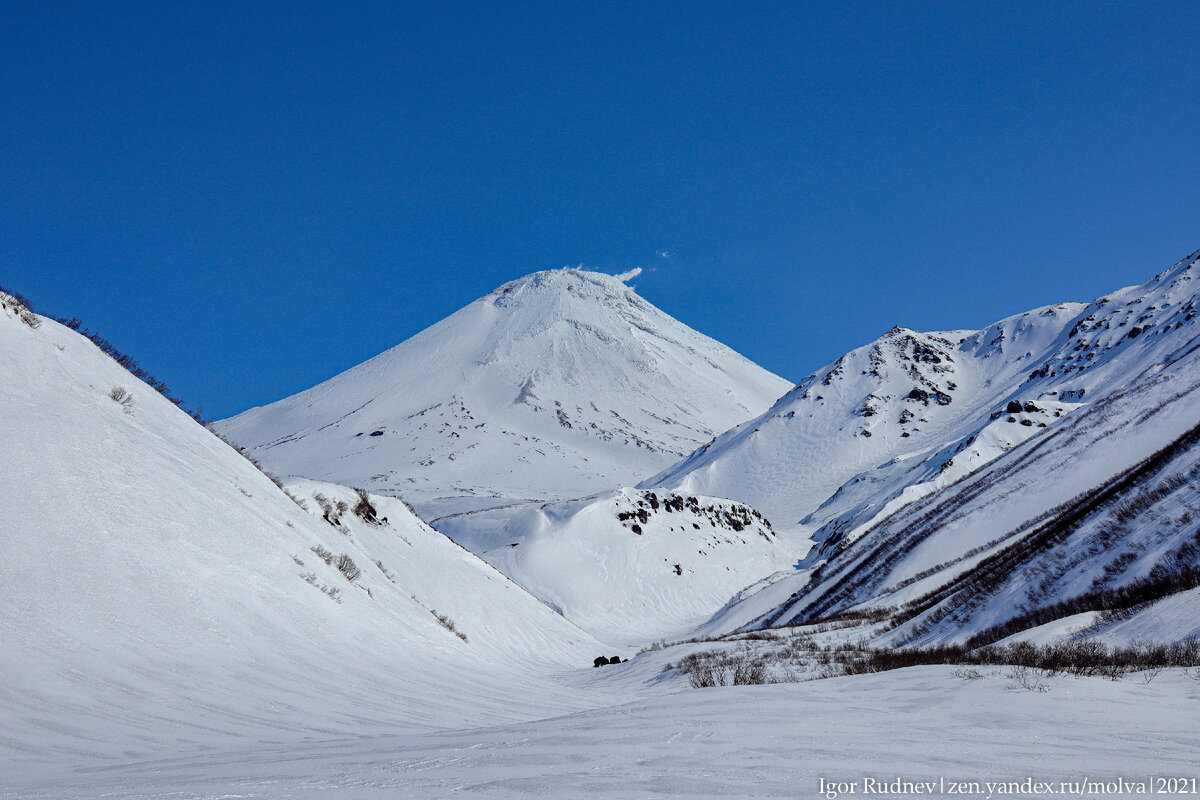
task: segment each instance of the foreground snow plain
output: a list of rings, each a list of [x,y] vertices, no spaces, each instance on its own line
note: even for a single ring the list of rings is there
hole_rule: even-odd
[[[56,775],[15,776],[0,797],[34,800],[115,797],[197,800],[210,798],[549,797],[818,797],[833,781],[858,782],[854,796],[866,796],[864,779],[980,783],[975,796],[1056,796],[1020,791],[1027,778],[1048,782],[1058,794],[1061,782],[1126,780],[1125,797],[1151,796],[1154,777],[1194,777],[1200,745],[1200,682],[1176,670],[1146,681],[1135,674],[1118,683],[1100,678],[1058,677],[1044,680],[1045,691],[1022,690],[1000,669],[987,669],[978,681],[956,678],[952,667],[935,666],[793,684],[677,691],[621,705],[519,724],[435,733],[314,738],[304,743],[199,752],[129,764],[113,764]],[[587,679],[616,684],[643,681],[645,669],[636,663],[588,673]],[[886,792],[872,796],[918,796],[914,793]]]

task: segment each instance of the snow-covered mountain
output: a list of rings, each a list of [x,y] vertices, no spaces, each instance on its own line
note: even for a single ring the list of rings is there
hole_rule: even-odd
[[[482,508],[530,500],[566,500],[633,483],[668,466],[720,432],[767,409],[791,385],[656,309],[614,276],[574,269],[535,273],[505,285],[390,350],[305,392],[219,423],[215,427],[277,474],[319,479],[407,498],[426,519]]]
[[[871,525],[910,502],[947,485],[1063,419],[1098,396],[1123,385],[1197,333],[1197,253],[1142,285],[1123,289],[1088,304],[1066,303],[1045,307],[999,321],[983,330],[923,333],[897,327],[873,343],[849,353],[805,379],[764,414],[725,433],[641,486],[727,497],[752,505],[770,517],[780,531],[803,529],[820,545],[858,536]]]
[[[497,723],[596,706],[595,695],[548,679],[571,667],[587,668],[604,647],[493,569],[417,519],[401,501],[310,481],[291,485],[295,501],[244,458],[77,333],[27,312],[6,295],[0,295],[0,438],[4,443],[4,478],[0,483],[0,583],[6,588],[0,606],[0,719],[0,762],[11,776],[26,762],[140,757],[255,741],[295,742],[305,738]]]
[[[725,622],[777,625],[879,609],[889,621],[879,643],[904,645],[951,641],[986,644],[1056,620],[1082,615],[1097,632],[1118,625],[1128,640],[1142,626],[1142,635],[1175,641],[1200,635],[1195,587],[1200,586],[1200,338],[1193,334],[1175,340],[1176,348],[1128,382],[1055,422],[974,473],[907,505],[859,536],[827,545],[822,566],[780,579],[758,597],[750,596]]]
[[[1129,606],[1130,597],[1149,603],[1194,586],[1200,555],[1196,516],[1200,501],[1200,328],[1197,323],[1200,254],[1193,255],[1142,285],[1121,290],[1087,305],[1057,305],[1002,321],[982,331],[927,335],[897,330],[808,378],[766,415],[736,429],[650,483],[723,493],[809,525],[817,545],[806,560],[808,569],[777,575],[740,595],[706,627],[711,630],[789,623],[870,610],[890,619],[883,643],[900,644],[991,639],[1073,613]],[[1187,618],[1172,627],[1154,614],[1153,630],[1180,638],[1200,632]]]

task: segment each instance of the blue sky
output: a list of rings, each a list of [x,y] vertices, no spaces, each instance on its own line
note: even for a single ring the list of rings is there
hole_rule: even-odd
[[[397,343],[505,281],[538,269],[581,264],[613,273],[644,266],[637,290],[666,311],[793,381],[897,324],[924,329],[976,327],[1037,305],[1090,298],[1148,277],[1200,246],[1200,61],[1195,55],[1200,13],[1189,3],[614,3],[144,4],[10,5],[0,35],[0,284],[29,295],[41,313],[80,316],[210,416],[225,416],[306,388]]]

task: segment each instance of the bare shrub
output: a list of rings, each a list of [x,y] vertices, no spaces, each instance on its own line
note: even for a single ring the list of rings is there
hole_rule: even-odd
[[[41,321],[33,312],[31,302],[24,296],[16,292],[9,292],[0,287],[0,308],[12,310],[25,324],[31,328],[36,329],[40,327]]]
[[[318,543],[309,549],[313,552],[327,564],[332,564],[333,558],[333,553]]]
[[[352,509],[353,513],[367,524],[376,526],[383,525],[378,516],[376,509],[370,500],[368,493],[364,490],[360,488],[353,489],[359,499]]]
[[[1032,669],[1027,666],[1019,665],[1014,667],[1005,675],[1016,682],[1017,687],[1029,691],[1044,693],[1049,691],[1049,687],[1042,681],[1043,674],[1040,670]]]
[[[688,677],[690,685],[694,688],[705,688],[718,686],[763,684],[772,682],[765,659],[750,650],[731,652],[716,650],[710,650],[688,654],[678,663],[677,668]]]
[[[317,588],[323,593],[339,604],[341,604],[340,589],[324,584],[318,585],[318,580],[316,574],[310,571],[299,575],[305,582]],[[293,558],[298,564],[303,563],[293,555]]]
[[[468,638],[466,634],[458,630],[456,625],[453,620],[446,615],[440,614],[435,610],[431,609],[431,613],[440,624],[449,631],[457,636],[464,642],[468,642]]]
[[[103,352],[114,360],[136,378],[142,381],[161,394],[178,407],[182,407],[185,401],[172,395],[167,385],[139,366],[130,355],[121,351],[105,338],[84,328],[81,320],[76,317],[58,318],[58,322],[88,338]],[[207,426],[200,409],[196,408],[188,413],[198,422]]]
[[[117,386],[110,389],[109,397],[115,402],[122,407],[123,413],[133,415],[133,396],[123,387]]]
[[[864,649],[850,655],[834,649],[834,660],[844,664],[847,672],[875,672],[928,664],[983,665],[1005,665],[1035,670],[1047,677],[1062,673],[1080,676],[1101,676],[1116,680],[1125,674],[1157,668],[1190,668],[1200,666],[1200,640],[1164,643],[1141,642],[1110,648],[1098,640],[1078,640],[1052,644],[1039,645],[1028,642],[1017,642],[1007,645],[991,645],[972,649],[961,645],[944,645],[919,648],[884,649]]]
[[[978,680],[985,676],[980,666],[1005,666],[1013,672],[1007,676],[1027,691],[1045,691],[1045,680],[1059,674],[1105,677],[1115,681],[1130,673],[1142,673],[1147,684],[1165,668],[1185,668],[1200,681],[1200,642],[1193,640],[1171,643],[1138,642],[1111,648],[1096,640],[1081,640],[1042,645],[1027,642],[971,648],[961,645],[942,645],[914,648],[871,648],[861,641],[819,646],[802,634],[767,642],[742,640],[737,650],[712,650],[692,652],[673,665],[696,688],[754,683],[770,683],[880,672],[922,665],[954,665],[953,677],[965,680]]]
[[[317,502],[323,513],[323,518],[332,525],[342,531],[341,517],[348,509],[348,505],[343,501],[333,501],[321,493],[318,492],[313,494],[313,499]]]
[[[361,574],[361,570],[357,566],[351,557],[344,553],[339,555],[336,561],[336,568],[345,576],[348,581],[352,582],[358,578]]]

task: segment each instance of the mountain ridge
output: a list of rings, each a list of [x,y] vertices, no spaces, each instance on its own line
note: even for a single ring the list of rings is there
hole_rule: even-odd
[[[726,432],[670,468],[640,483],[639,487],[699,492],[746,502],[771,516],[779,530],[800,529],[815,536],[818,544],[832,533],[821,529],[838,518],[857,515],[857,526],[871,502],[869,483],[882,479],[880,471],[906,470],[905,461],[928,458],[949,447],[969,448],[987,436],[984,431],[1013,401],[1051,409],[1049,419],[1025,419],[1023,410],[1012,419],[1023,427],[1044,425],[1086,402],[1087,395],[1115,387],[1135,374],[1142,359],[1161,358],[1163,336],[1191,323],[1199,306],[1194,282],[1200,250],[1141,284],[1119,289],[1089,303],[1059,303],[1016,314],[978,330],[923,333],[897,327],[807,376],[765,413]],[[975,447],[974,469],[1023,439],[1028,432],[1013,431],[996,439],[987,453]],[[857,494],[856,510],[844,501]],[[912,484],[900,480],[893,494]]]

